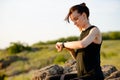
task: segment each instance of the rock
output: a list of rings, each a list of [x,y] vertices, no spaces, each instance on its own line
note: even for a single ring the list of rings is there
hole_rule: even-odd
[[[7,67],[12,63],[19,60],[25,61],[29,60],[25,57],[13,56],[7,56],[9,57],[5,57],[5,58],[0,60],[0,70],[6,68]]]
[[[102,68],[103,73],[105,78],[109,76],[110,76],[110,74],[116,71],[117,71],[116,67],[112,65],[103,65]]]
[[[63,74],[63,67],[62,67],[58,65],[52,65],[48,66],[47,66],[43,68],[42,68],[39,70],[35,71],[33,75],[32,80],[45,80],[47,76],[58,75],[56,74],[60,75],[58,74]]]
[[[76,72],[76,61],[74,60],[68,60],[67,62],[66,60],[64,67],[63,66],[64,70],[63,73],[69,73]]]
[[[120,71],[116,71],[112,73],[111,72],[110,76],[109,76],[104,80],[109,80],[107,79],[112,80],[114,79],[115,80],[120,80]]]
[[[76,69],[76,61],[72,60],[67,60],[69,61],[66,61],[64,66],[62,67],[58,65],[54,65],[48,66],[39,70],[35,71],[34,75],[33,76],[32,80],[46,80],[46,78],[47,76],[56,75],[68,73],[76,73],[77,72]],[[105,77],[105,80],[120,80],[120,71],[117,70],[115,66],[111,65],[103,65],[102,68],[103,73]]]

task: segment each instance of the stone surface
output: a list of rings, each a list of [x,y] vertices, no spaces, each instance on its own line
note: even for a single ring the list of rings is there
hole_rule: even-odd
[[[58,65],[51,65],[49,66],[45,66],[47,67],[42,68],[39,70],[35,71],[33,75],[32,80],[45,80],[46,77],[49,76],[60,74],[63,74],[64,69],[62,69],[64,68]]]
[[[40,69],[40,70],[35,71],[33,75],[32,80],[46,80],[46,78],[47,76],[56,75],[64,74],[69,73],[76,73],[77,72],[76,69],[76,62],[72,60],[68,60],[70,61],[66,61],[64,66],[62,67],[58,65],[54,65],[48,66],[45,67]],[[105,80],[120,80],[120,71],[117,70],[115,66],[111,65],[103,65],[102,68],[103,74],[104,72]]]

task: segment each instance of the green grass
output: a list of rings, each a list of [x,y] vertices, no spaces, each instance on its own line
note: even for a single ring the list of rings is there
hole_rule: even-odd
[[[103,41],[103,44],[101,50],[101,65],[105,65],[108,64],[116,66],[118,70],[119,69],[120,71],[120,66],[119,62],[120,56],[120,40],[106,40],[108,41]]]
[[[35,46],[32,47],[38,47],[39,49],[38,51],[28,52],[29,51],[22,52],[18,54],[17,55],[17,56],[29,58],[28,59],[27,61],[17,61],[13,63],[8,67],[4,70],[6,74],[10,74],[14,72],[21,71],[30,71],[26,73],[25,73],[10,77],[6,77],[6,79],[4,80],[30,80],[33,73],[33,69],[39,69],[45,66],[56,63],[56,64],[63,65],[64,65],[64,61],[70,59],[71,59],[71,57],[69,53],[65,50],[64,50],[61,52],[57,52],[56,48],[55,50],[55,45],[39,45]],[[120,66],[119,62],[120,56],[120,40],[105,40],[107,41],[103,41],[103,42],[101,50],[101,65],[105,65],[108,64],[116,66],[118,70],[119,69],[120,71]],[[9,54],[4,51],[5,52],[1,51],[0,52],[0,59],[5,58],[7,56],[9,56]],[[63,55],[63,59],[62,57]]]

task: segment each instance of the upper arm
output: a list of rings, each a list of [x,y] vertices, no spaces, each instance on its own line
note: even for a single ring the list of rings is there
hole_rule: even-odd
[[[100,32],[98,28],[97,27],[93,27],[95,28],[92,28],[87,36],[82,40],[81,39],[81,43],[83,47],[87,47],[90,43],[92,43]]]
[[[66,48],[75,49],[85,48],[86,47],[93,42],[98,43],[97,37],[98,38],[100,38],[100,36],[98,36],[100,33],[99,29],[96,27],[95,27],[91,29],[89,33],[86,37],[79,41],[75,41],[69,42],[64,43],[64,45]],[[96,41],[95,42],[95,40],[96,40]],[[100,40],[99,39],[99,41],[100,41]]]

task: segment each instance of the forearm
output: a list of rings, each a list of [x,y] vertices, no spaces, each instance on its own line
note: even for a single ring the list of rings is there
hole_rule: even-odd
[[[80,41],[73,41],[71,42],[65,42],[64,45],[65,48],[76,49],[84,48],[83,47],[82,42]]]
[[[75,50],[74,49],[66,48],[64,48],[68,50],[73,59],[77,59],[76,58]]]
[[[69,52],[73,59],[76,60],[76,58],[75,51],[73,52]]]

